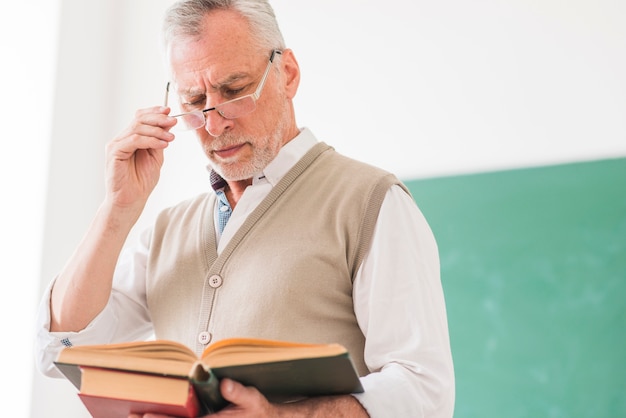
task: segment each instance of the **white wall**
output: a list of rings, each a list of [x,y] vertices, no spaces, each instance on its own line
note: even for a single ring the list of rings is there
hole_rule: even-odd
[[[341,152],[393,171],[403,178],[424,177],[619,156],[626,156],[626,26],[626,3],[608,0],[562,2],[557,0],[462,1],[389,0],[383,3],[366,0],[317,0],[313,2],[273,0],[288,45],[294,49],[301,65],[302,83],[296,101],[298,121]],[[36,223],[44,198],[40,181],[9,189],[9,201],[22,211],[10,214],[12,219],[31,220],[42,229],[40,287],[48,283],[76,246],[103,194],[103,145],[127,124],[136,108],[162,103],[165,78],[158,47],[161,14],[172,0],[61,1],[56,89],[50,122],[37,103],[18,103],[19,110],[36,110],[40,130],[50,125],[50,158],[33,161],[48,168],[44,227]],[[199,148],[192,138],[179,138],[167,152],[162,178],[139,225],[146,226],[159,208],[206,189],[208,182]],[[85,415],[68,382],[46,379],[34,373],[31,417],[77,417]],[[49,67],[42,75],[30,67],[9,75],[19,85],[40,84],[51,76]],[[23,54],[42,55],[42,44],[53,42],[56,32],[37,33],[37,40]],[[24,285],[28,308],[21,328],[28,328],[32,315],[32,288]],[[22,263],[2,277],[12,278],[17,271],[32,286],[33,274],[21,270]],[[35,213],[31,214],[19,204],[32,193]],[[13,172],[2,178],[12,184],[26,176]],[[38,140],[48,135],[29,126],[28,135]],[[34,151],[23,147],[11,159],[20,159]],[[32,142],[40,157],[48,144]],[[16,19],[32,26],[23,9]],[[30,254],[30,250],[14,245],[14,252]],[[2,108],[3,119],[15,110]],[[21,407],[12,416],[25,413]]]
[[[2,284],[0,291],[0,327],[4,340],[0,347],[3,381],[1,416],[14,417],[28,417],[33,373],[32,346],[33,324],[39,292],[42,245],[41,240],[44,220],[45,190],[49,151],[49,134],[52,118],[50,101],[54,77],[53,64],[56,57],[56,36],[57,2],[48,0],[34,0],[27,2],[3,2],[0,11],[0,98],[0,247],[0,276]]]
[[[626,152],[626,2],[612,1],[445,0],[441,1],[321,1],[301,3],[287,0],[275,3],[289,42],[298,51],[303,70],[303,85],[299,96],[300,122],[312,126],[321,137],[351,155],[395,171],[403,177],[426,176],[496,169],[603,157]]]

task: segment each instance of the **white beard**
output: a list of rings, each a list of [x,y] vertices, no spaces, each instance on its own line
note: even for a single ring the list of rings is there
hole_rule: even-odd
[[[212,144],[214,148],[220,149],[224,149],[237,144],[249,143],[253,148],[253,153],[250,161],[243,162],[239,161],[234,157],[232,161],[221,159],[217,160],[211,152],[207,152],[212,168],[225,180],[233,181],[246,180],[251,178],[256,174],[262,172],[267,166],[276,156],[281,148],[286,128],[285,122],[282,118],[273,131],[266,138],[254,138],[226,133],[215,139]]]

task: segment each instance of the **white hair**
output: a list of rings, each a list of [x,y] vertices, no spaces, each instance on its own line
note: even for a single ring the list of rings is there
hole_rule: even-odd
[[[258,42],[258,47],[268,50],[276,49],[285,50],[285,43],[277,22],[273,9],[267,0],[181,0],[170,7],[166,13],[163,28],[164,42],[166,46],[178,38],[195,38],[200,37],[204,29],[204,16],[214,10],[232,10],[237,12],[248,21],[253,38]]]

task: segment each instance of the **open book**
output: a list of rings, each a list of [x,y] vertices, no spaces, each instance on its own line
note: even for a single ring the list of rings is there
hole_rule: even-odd
[[[226,404],[219,393],[219,379],[230,378],[249,386],[254,386],[271,401],[278,402],[293,400],[305,397],[357,393],[363,390],[348,351],[341,344],[307,344],[279,341],[242,338],[235,338],[219,341],[208,346],[199,359],[190,348],[176,342],[162,340],[101,345],[67,347],[61,351],[55,363],[63,373],[79,390],[79,394],[89,409],[86,400],[114,398],[120,400],[150,402],[164,400],[157,393],[157,386],[164,393],[179,393],[179,400],[172,400],[192,412],[196,396],[200,413],[209,413],[223,408]]]

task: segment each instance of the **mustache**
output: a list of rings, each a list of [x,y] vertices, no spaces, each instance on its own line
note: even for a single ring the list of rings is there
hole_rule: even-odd
[[[249,143],[250,139],[245,136],[230,133],[226,133],[214,138],[211,144],[210,149],[212,152],[219,151],[235,147],[244,143]]]

